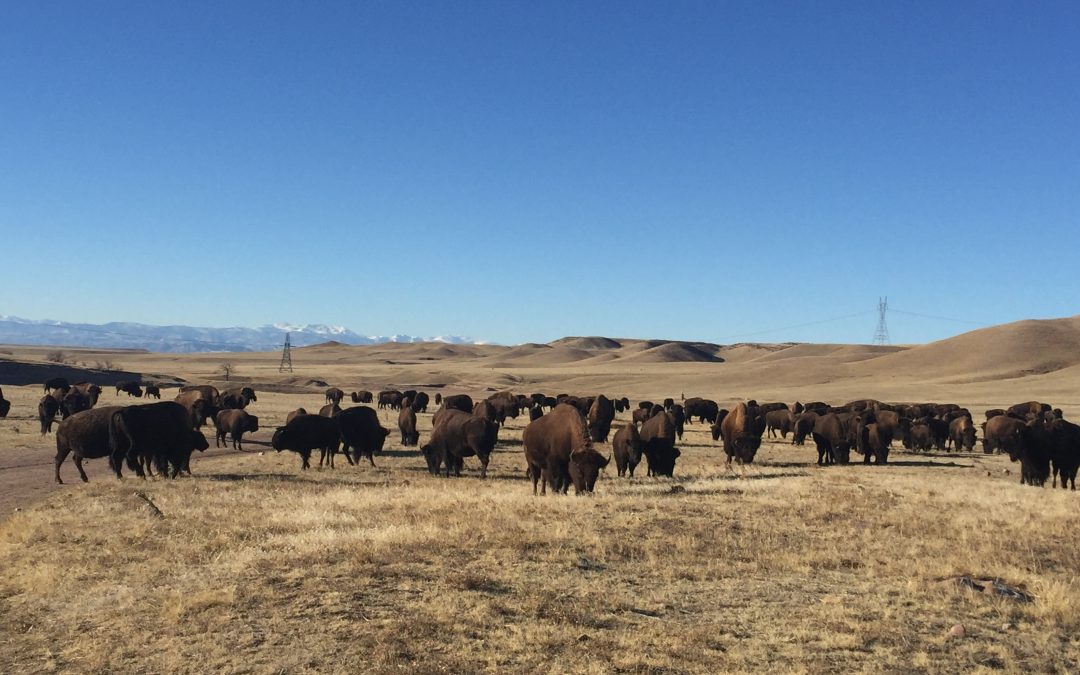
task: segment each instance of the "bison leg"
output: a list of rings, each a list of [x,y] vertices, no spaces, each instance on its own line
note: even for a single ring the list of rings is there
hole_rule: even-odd
[[[481,479],[485,479],[489,460],[488,456],[483,456],[479,458],[481,463]]]
[[[81,481],[85,483],[88,482],[88,478],[83,468],[82,463],[82,457],[76,453],[73,457],[73,461],[79,473]],[[57,478],[59,483],[59,463],[57,466]]]

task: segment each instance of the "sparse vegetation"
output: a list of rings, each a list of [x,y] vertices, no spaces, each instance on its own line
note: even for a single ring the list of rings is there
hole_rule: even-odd
[[[231,376],[235,373],[236,367],[232,361],[224,361],[218,367],[217,372],[222,375],[225,381],[228,382]]]
[[[54,363],[63,364],[67,362],[67,356],[63,350],[54,350],[46,353],[45,358],[46,361]]]
[[[94,367],[98,370],[120,370],[123,368],[118,364],[114,363],[111,359],[104,359],[95,361]]]

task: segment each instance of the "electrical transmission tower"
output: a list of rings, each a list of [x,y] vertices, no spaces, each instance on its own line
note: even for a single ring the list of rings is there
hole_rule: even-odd
[[[279,368],[279,372],[293,372],[293,369],[291,355],[291,349],[290,334],[287,332],[283,350],[281,361]]]
[[[878,311],[879,315],[879,319],[873,340],[873,344],[878,345],[885,345],[889,344],[889,335],[886,321],[887,305],[887,297],[883,298],[879,298]]]

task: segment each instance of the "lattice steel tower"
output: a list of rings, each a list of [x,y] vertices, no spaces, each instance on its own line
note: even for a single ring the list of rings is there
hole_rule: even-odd
[[[873,344],[878,345],[885,345],[889,344],[889,335],[886,321],[887,305],[887,297],[883,298],[879,298],[878,313],[879,311],[879,319],[873,340]]]
[[[293,369],[291,357],[291,347],[290,334],[287,332],[283,350],[281,361],[279,368],[279,372],[293,372]]]

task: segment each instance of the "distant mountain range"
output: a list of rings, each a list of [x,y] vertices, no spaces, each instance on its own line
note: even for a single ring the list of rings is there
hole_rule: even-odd
[[[271,351],[281,348],[288,332],[292,346],[301,347],[332,341],[352,345],[366,345],[393,342],[403,343],[438,342],[453,344],[481,344],[469,338],[456,336],[418,337],[404,335],[382,336],[365,336],[343,327],[318,324],[301,325],[280,323],[253,328],[236,327],[224,328],[193,327],[180,325],[158,326],[135,323],[113,322],[102,324],[86,324],[47,320],[28,320],[17,317],[0,315],[0,344],[40,345],[76,347],[142,349],[155,352]]]

